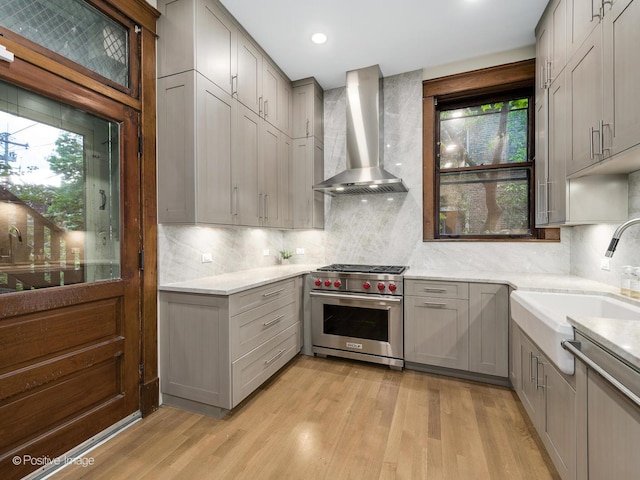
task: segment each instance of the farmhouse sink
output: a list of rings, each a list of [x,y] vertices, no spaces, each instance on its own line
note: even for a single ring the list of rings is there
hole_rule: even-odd
[[[640,307],[635,306],[603,295],[571,293],[560,293],[516,290],[511,293],[510,301],[511,315],[513,319],[520,327],[538,346],[553,363],[563,372],[569,375],[574,374],[574,357],[562,348],[561,341],[574,338],[573,327],[567,322],[567,316],[576,317],[601,317],[640,321]]]

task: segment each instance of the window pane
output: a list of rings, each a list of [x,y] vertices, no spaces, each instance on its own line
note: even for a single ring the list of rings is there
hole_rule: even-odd
[[[441,169],[508,163],[516,163],[529,161],[528,146],[528,99],[524,98],[505,102],[499,102],[440,112],[440,133],[439,164]]]
[[[441,236],[454,235],[530,235],[529,202],[529,179],[532,171],[529,167],[519,168],[497,169],[479,172],[442,173],[440,177],[440,193],[439,232]]]
[[[0,0],[0,25],[11,30],[36,43],[69,59],[125,87],[129,84],[129,67],[128,30],[89,5],[83,0]]]
[[[25,290],[118,278],[120,274],[119,229],[119,129],[118,125],[0,81],[0,292]]]

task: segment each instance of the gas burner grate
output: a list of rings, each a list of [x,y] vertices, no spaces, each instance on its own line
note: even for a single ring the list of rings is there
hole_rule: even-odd
[[[319,268],[318,271],[340,272],[345,273],[366,273],[389,274],[393,274],[398,275],[403,273],[408,268],[405,266],[369,265],[350,264],[334,264]]]

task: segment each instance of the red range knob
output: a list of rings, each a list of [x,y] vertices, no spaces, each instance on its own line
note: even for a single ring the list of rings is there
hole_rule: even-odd
[[[397,290],[397,286],[393,283],[389,285],[389,289],[391,292],[395,292]]]
[[[333,284],[335,288],[339,288],[342,284],[341,285],[341,281],[337,280],[333,282]]]
[[[379,291],[381,291],[385,290],[386,287],[385,284],[381,283],[378,283],[377,287]]]
[[[370,289],[371,285],[369,282],[365,281],[362,286],[366,290]]]
[[[320,279],[316,279],[314,283],[316,287],[317,285],[318,287],[322,285],[322,281]]]
[[[324,282],[324,286],[327,287],[331,286],[331,281],[329,280],[325,280]]]

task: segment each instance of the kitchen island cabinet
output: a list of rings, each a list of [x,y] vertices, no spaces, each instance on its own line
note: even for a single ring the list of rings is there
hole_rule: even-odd
[[[218,417],[235,407],[297,354],[301,348],[301,320],[300,309],[302,290],[302,277],[294,277],[228,295],[211,295],[196,293],[160,291],[161,388],[164,403]]]
[[[445,369],[452,374],[504,384],[508,383],[508,287],[504,285],[458,282],[445,282],[429,280],[409,280],[405,279],[405,360],[408,368],[429,369]]]

